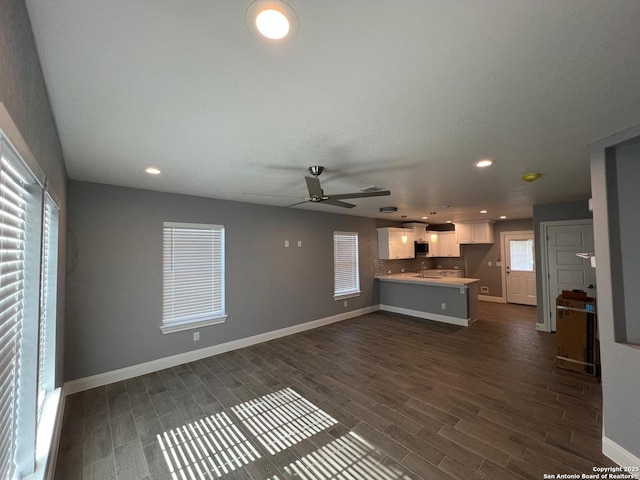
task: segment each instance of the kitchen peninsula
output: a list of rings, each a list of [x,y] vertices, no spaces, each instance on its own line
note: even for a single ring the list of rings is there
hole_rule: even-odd
[[[420,318],[463,326],[468,326],[478,318],[478,279],[431,276],[417,273],[404,273],[391,275],[374,277],[379,280],[380,290],[380,306],[381,310],[408,315]]]

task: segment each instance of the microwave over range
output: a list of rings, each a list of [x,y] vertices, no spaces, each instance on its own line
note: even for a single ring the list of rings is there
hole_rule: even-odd
[[[429,242],[421,241],[416,241],[415,243],[414,241],[415,249],[415,256],[418,257],[427,257],[429,253]]]

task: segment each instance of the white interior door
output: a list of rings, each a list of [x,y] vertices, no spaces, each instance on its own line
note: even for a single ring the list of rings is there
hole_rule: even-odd
[[[576,253],[594,253],[593,230],[592,221],[585,221],[585,223],[579,224],[556,226],[550,226],[546,229],[547,237],[548,275],[549,279],[548,284],[550,326],[552,331],[556,331],[556,298],[564,290],[571,290],[576,289],[585,291],[591,297],[596,297],[596,287],[595,268],[591,267],[590,260],[576,256]]]
[[[536,288],[534,242],[534,235],[532,230],[531,232],[507,233],[504,234],[504,249],[506,257],[506,302],[511,303],[530,305],[537,305]]]

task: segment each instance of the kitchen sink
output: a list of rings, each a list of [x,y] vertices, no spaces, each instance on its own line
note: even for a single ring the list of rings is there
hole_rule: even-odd
[[[428,274],[422,275],[423,274],[419,274],[414,276],[417,278],[425,278],[440,279],[444,277],[441,275],[433,275]]]

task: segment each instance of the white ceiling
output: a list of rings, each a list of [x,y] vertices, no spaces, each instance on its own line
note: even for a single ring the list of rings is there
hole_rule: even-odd
[[[531,217],[533,204],[576,200],[590,197],[587,144],[640,122],[640,0],[524,0],[400,0],[395,2],[371,0],[289,0],[301,23],[297,39],[282,45],[266,44],[251,34],[244,21],[249,0],[26,0],[70,178],[80,180],[285,207],[305,197],[307,166],[319,164],[327,168],[321,179],[325,194],[349,192],[374,185],[390,188],[392,196],[352,200],[358,206],[350,210],[312,203],[294,207],[374,217],[415,220],[426,214],[430,223],[507,215],[510,219]],[[494,158],[496,165],[480,172],[472,163],[483,157]],[[544,174],[535,184],[522,182],[521,174],[532,171]],[[398,206],[398,215],[387,216],[377,213],[381,206]],[[149,164],[161,168],[162,175],[153,177],[143,173]],[[262,196],[248,194],[286,195],[293,197]]]

